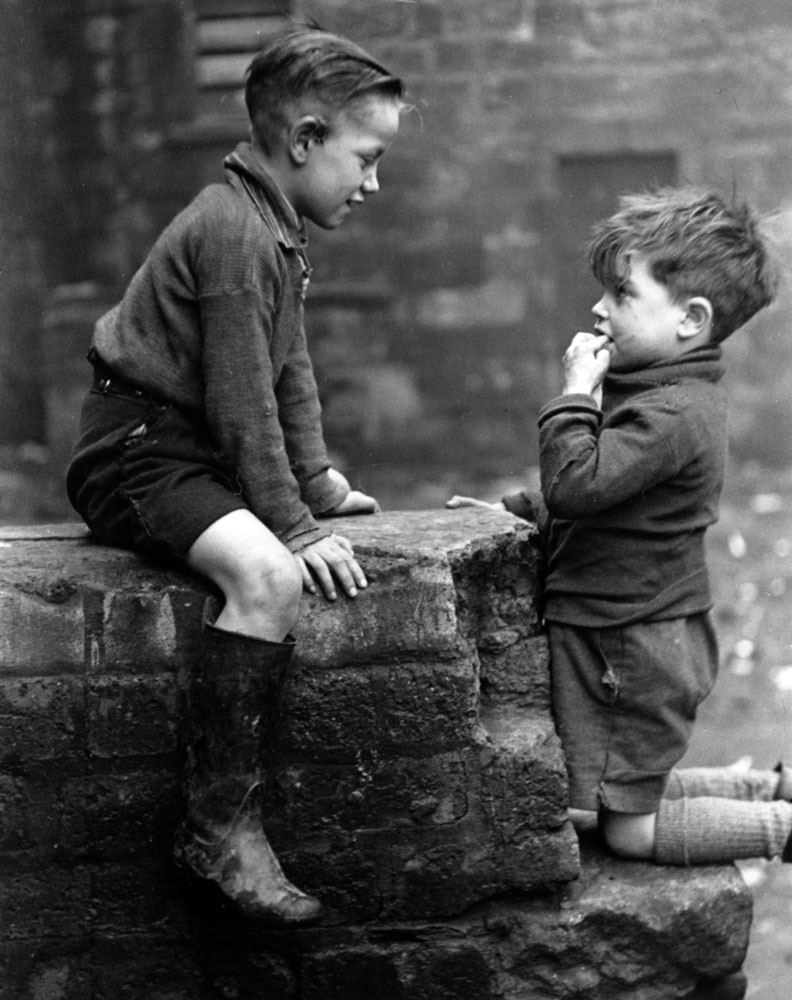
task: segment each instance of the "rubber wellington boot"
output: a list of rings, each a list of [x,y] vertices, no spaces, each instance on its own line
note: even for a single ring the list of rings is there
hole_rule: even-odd
[[[316,921],[322,904],[295,887],[285,876],[262,827],[262,801],[278,743],[281,693],[295,641],[276,644],[205,625],[202,654],[189,686],[187,703],[185,785],[187,813],[176,834],[175,859],[181,868],[211,883],[245,915],[281,925],[300,925]]]

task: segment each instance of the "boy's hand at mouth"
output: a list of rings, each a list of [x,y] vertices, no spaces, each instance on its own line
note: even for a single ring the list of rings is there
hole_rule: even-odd
[[[563,370],[564,374],[562,391],[563,395],[581,393],[595,396],[599,406],[601,402],[601,384],[610,362],[609,346],[612,342],[611,338],[603,334],[594,334],[586,332],[578,332],[572,340],[563,357]]]

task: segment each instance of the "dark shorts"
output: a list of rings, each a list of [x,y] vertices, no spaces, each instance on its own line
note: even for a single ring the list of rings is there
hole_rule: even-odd
[[[97,369],[94,386],[85,399],[82,410],[79,437],[72,454],[66,478],[68,498],[86,522],[97,542],[129,548],[168,562],[183,561],[196,538],[215,521],[234,510],[247,509],[240,486],[200,423],[176,407],[149,396],[124,382],[105,377],[110,373]]]
[[[708,613],[689,617],[603,628],[588,628],[549,622],[554,715],[566,758],[570,787],[570,807],[593,811],[602,806],[614,811],[634,814],[656,812],[670,772],[686,752],[698,706],[709,693],[717,676],[718,650],[714,631]]]

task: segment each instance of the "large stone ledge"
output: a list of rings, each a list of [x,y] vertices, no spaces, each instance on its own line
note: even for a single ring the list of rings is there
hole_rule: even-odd
[[[383,998],[479,1000],[578,996],[583,982],[590,998],[682,996],[741,968],[750,920],[750,900],[734,868],[682,872],[589,859],[581,870],[576,837],[566,817],[564,767],[550,716],[547,649],[537,611],[537,562],[534,527],[502,513],[468,511],[388,514],[337,522],[354,543],[372,585],[354,601],[305,600],[268,827],[287,872],[326,903],[325,921],[312,931],[266,934],[209,909],[176,881],[170,862],[170,838],[178,811],[178,733],[182,692],[200,641],[202,619],[217,612],[217,595],[197,577],[147,564],[132,554],[94,545],[79,525],[0,529],[0,878],[5,999],[88,1000],[121,996],[168,1000],[265,996],[290,1000],[369,997],[374,986]],[[44,980],[57,984],[48,994],[35,991]]]

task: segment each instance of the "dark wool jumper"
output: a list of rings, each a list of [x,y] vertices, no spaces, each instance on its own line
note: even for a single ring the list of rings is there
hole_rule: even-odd
[[[725,389],[719,384],[723,373],[720,347],[710,345],[634,372],[606,375],[601,412],[591,395],[564,395],[551,400],[539,413],[541,489],[549,517],[546,552],[545,618],[570,624],[597,627],[687,616],[710,609],[712,604],[704,550],[705,529],[716,521],[725,468],[727,403]],[[537,518],[537,505],[527,494],[504,498],[507,508],[519,515]]]
[[[93,345],[103,361],[119,374],[178,407],[208,428],[214,443],[241,484],[245,499],[253,513],[292,549],[298,549],[329,532],[316,525],[313,515],[326,513],[345,498],[346,491],[332,483],[320,422],[320,406],[303,328],[303,301],[310,271],[303,250],[306,240],[302,223],[247,143],[241,144],[225,161],[227,183],[207,186],[165,229],[129,286],[121,304],[97,322]]]

